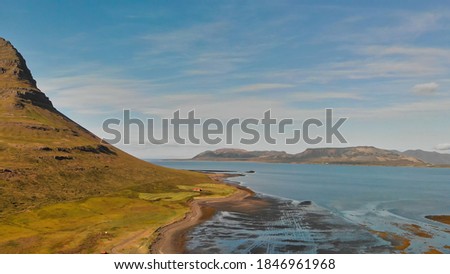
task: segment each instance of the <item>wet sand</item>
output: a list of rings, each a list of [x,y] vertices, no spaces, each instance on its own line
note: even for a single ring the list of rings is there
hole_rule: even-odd
[[[218,253],[261,253],[265,254],[284,253],[382,253],[389,253],[391,248],[380,243],[371,233],[360,227],[350,224],[335,216],[328,211],[316,206],[310,201],[305,201],[298,203],[265,196],[257,195],[248,188],[233,184],[238,189],[233,195],[223,198],[206,198],[196,199],[190,202],[191,211],[181,220],[163,227],[158,230],[159,235],[150,247],[150,252],[154,254],[205,253],[211,254]],[[240,246],[231,249],[220,249],[217,244],[210,241],[236,239]],[[210,177],[219,182],[227,183],[224,179],[234,176],[229,174],[209,174]],[[190,236],[199,239],[193,245],[188,243]],[[225,220],[221,220],[224,214],[226,214]]]
[[[445,224],[450,225],[450,216],[448,215],[431,215],[429,216],[425,216],[425,218],[438,222],[444,223]]]
[[[150,247],[150,253],[157,254],[174,254],[185,253],[185,248],[186,236],[189,230],[195,226],[212,217],[217,210],[230,210],[235,211],[250,212],[258,210],[262,207],[267,204],[267,202],[254,196],[254,192],[247,188],[233,184],[237,191],[230,196],[221,198],[203,198],[195,199],[189,202],[190,212],[186,214],[184,218],[171,224],[165,226],[157,230],[158,236]],[[207,174],[214,180],[218,182],[228,184],[223,180],[230,177],[241,176],[230,174]]]
[[[329,211],[316,205],[310,201],[295,201],[272,197],[256,195],[256,197],[262,199],[266,204],[255,211],[248,213],[243,212],[239,209],[219,211],[210,219],[190,230],[187,236],[186,253],[199,254],[293,254],[304,253],[308,254],[357,253],[390,253],[393,248],[383,241],[378,240],[376,236],[368,231],[363,227],[350,223]]]
[[[163,227],[158,230],[159,235],[150,248],[150,253],[163,254],[196,253],[261,253],[265,254],[282,253],[309,253],[313,254],[322,253],[328,254],[337,253],[355,254],[362,253],[409,253],[412,249],[412,238],[427,239],[434,237],[417,224],[393,224],[400,230],[396,233],[389,231],[375,231],[363,226],[350,223],[309,201],[305,201],[297,203],[290,201],[265,196],[257,195],[249,189],[236,184],[232,184],[237,190],[233,195],[222,198],[204,198],[196,199],[190,202],[190,212],[181,220]],[[243,175],[237,174],[207,173],[210,177],[218,182],[228,184],[224,179]],[[431,245],[419,253],[448,253],[444,250],[449,247],[438,249]],[[448,224],[449,216],[425,216],[429,219]],[[190,238],[197,239],[191,243]]]

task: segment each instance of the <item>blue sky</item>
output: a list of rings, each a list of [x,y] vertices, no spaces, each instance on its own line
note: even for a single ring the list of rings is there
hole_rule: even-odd
[[[49,96],[57,108],[93,132],[103,137],[109,136],[100,129],[104,119],[120,116],[123,109],[130,109],[134,116],[144,118],[170,117],[179,108],[184,115],[193,108],[200,118],[262,117],[264,110],[271,109],[274,117],[301,120],[311,117],[323,118],[324,108],[333,108],[336,116],[349,118],[341,130],[348,142],[345,146],[370,145],[390,149],[408,149],[441,150],[450,149],[450,47],[450,5],[443,1],[353,1],[96,1],[67,1],[60,3],[53,1],[2,1],[0,12],[0,35],[13,43],[26,58],[40,89]],[[125,150],[143,158],[188,157],[207,149],[214,149],[224,146],[188,145],[180,146],[172,143],[164,146],[119,146]],[[251,146],[233,146],[249,149],[270,149],[298,152],[310,146],[303,143],[294,146],[262,144]],[[320,143],[318,147],[343,145]]]

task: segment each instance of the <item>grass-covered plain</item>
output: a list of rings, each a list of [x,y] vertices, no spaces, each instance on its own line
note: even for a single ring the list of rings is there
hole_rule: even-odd
[[[88,198],[84,200],[54,204],[8,216],[0,221],[0,249],[2,253],[99,253],[105,251],[109,253],[145,253],[156,235],[155,231],[162,226],[182,218],[190,210],[186,202],[190,199],[200,196],[204,197],[231,194],[235,189],[226,185],[212,183],[195,185],[192,187],[202,187],[206,191],[194,192],[189,186],[183,185],[178,192],[156,193],[140,193],[132,191],[123,191],[110,196]]]

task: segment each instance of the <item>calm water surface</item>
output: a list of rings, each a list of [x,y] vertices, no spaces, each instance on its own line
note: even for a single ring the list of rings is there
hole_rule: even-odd
[[[220,212],[212,219],[193,229],[187,246],[192,252],[201,253],[339,253],[382,253],[395,251],[388,242],[376,236],[372,230],[394,233],[411,240],[411,245],[404,251],[414,253],[421,253],[433,248],[449,254],[450,239],[449,226],[424,219],[426,215],[450,214],[450,169],[395,167],[378,167],[356,166],[279,164],[238,162],[152,161],[160,165],[182,169],[207,170],[224,170],[242,172],[252,170],[256,172],[242,177],[232,178],[262,195],[279,198],[275,207],[259,216],[248,216],[231,212]],[[432,237],[418,236],[410,224],[415,224]],[[299,207],[297,201],[313,201],[310,207]],[[221,234],[224,237],[213,237]],[[257,218],[262,219],[259,224]]]

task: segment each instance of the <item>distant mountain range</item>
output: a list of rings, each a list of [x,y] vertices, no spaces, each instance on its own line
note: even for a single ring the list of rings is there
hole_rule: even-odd
[[[435,152],[417,151],[410,150],[405,152],[401,152],[381,149],[370,146],[357,146],[359,147],[335,148],[321,148],[307,149],[303,152],[295,154],[290,154],[283,151],[249,151],[242,149],[220,149],[213,151],[206,151],[195,156],[191,160],[222,161],[247,161],[260,162],[283,163],[320,164],[376,165],[379,166],[417,166],[417,167],[450,165],[450,154],[440,154]]]
[[[444,154],[436,152],[432,152],[420,150],[408,150],[404,152],[401,153],[404,155],[411,156],[409,157],[414,157],[428,163],[435,165],[450,165],[450,154]]]

